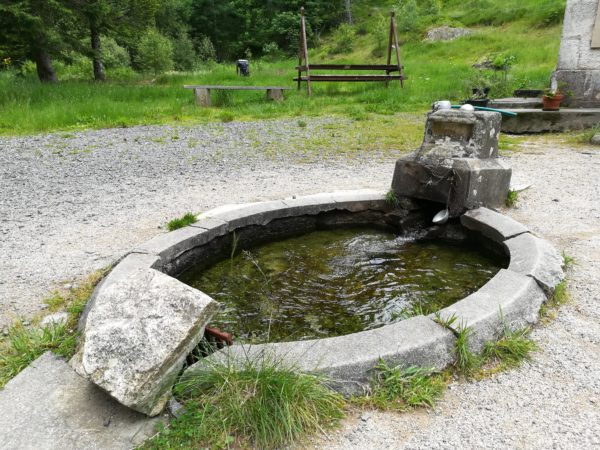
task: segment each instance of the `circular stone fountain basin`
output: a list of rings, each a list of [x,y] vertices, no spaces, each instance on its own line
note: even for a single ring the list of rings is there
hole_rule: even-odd
[[[344,335],[378,328],[420,314],[430,314],[450,305],[472,293],[482,286],[505,265],[506,258],[466,240],[419,239],[419,233],[398,234],[391,228],[345,227],[319,230],[249,248],[233,248],[230,256],[207,269],[202,265],[190,268],[179,277],[181,281],[204,292],[220,303],[222,310],[211,321],[211,325],[232,334],[236,342],[266,343],[314,339]]]
[[[442,226],[431,226],[431,219],[437,211],[427,204],[402,198],[397,206],[388,203],[383,192],[366,190],[331,193],[252,204],[221,207],[201,215],[195,224],[154,238],[124,257],[96,289],[80,321],[82,341],[71,363],[77,372],[95,383],[123,404],[150,415],[160,412],[188,354],[202,338],[203,311],[209,316],[216,308],[208,296],[176,279],[191,267],[207,268],[231,255],[233,248],[247,248],[321,230],[352,226],[392,229],[396,236],[419,230],[423,238],[462,241],[468,238],[476,242],[479,248],[503,254],[509,263],[478,289],[432,315],[426,313],[374,328],[338,336],[285,342],[231,346],[208,357],[242,359],[268,357],[303,372],[319,373],[328,377],[331,387],[348,394],[360,392],[370,380],[373,369],[381,359],[392,366],[442,369],[455,361],[456,327],[470,327],[469,348],[479,352],[487,342],[498,339],[506,328],[515,329],[537,322],[540,307],[564,277],[561,256],[550,244],[530,233],[526,227],[508,217],[485,208],[468,211],[460,219]],[[205,360],[186,369],[186,375],[203,369]],[[454,330],[442,324],[454,317]],[[210,305],[209,309],[195,312],[196,305]]]

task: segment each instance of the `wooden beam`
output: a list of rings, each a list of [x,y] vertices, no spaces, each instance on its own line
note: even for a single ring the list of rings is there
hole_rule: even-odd
[[[356,71],[365,70],[383,70],[391,72],[398,71],[399,69],[397,65],[382,65],[373,64],[369,65],[355,64],[314,64],[310,65],[310,70],[358,70]],[[302,71],[306,71],[307,66],[297,66],[296,70]]]
[[[398,80],[402,81],[405,77],[398,75],[310,75],[310,81],[317,82],[361,82],[380,81],[385,82],[394,80]],[[298,78],[294,78],[294,81],[308,81],[308,77],[300,77]]]

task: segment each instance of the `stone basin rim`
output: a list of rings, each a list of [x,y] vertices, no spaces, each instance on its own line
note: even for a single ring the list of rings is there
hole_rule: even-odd
[[[505,250],[510,263],[507,269],[502,269],[479,290],[439,312],[442,318],[457,316],[457,322],[472,329],[472,336],[469,345],[473,351],[480,351],[486,342],[497,339],[506,326],[515,329],[538,322],[539,309],[564,276],[560,254],[547,242],[533,235],[526,227],[507,216],[486,208],[478,208],[462,214],[460,221],[463,227]],[[235,345],[214,354],[210,358],[233,357],[247,358],[252,356],[273,358],[300,371],[326,375],[331,387],[347,395],[361,393],[368,384],[374,366],[381,358],[389,364],[406,367],[417,366],[441,370],[454,362],[455,334],[435,321],[433,316],[417,316],[375,329],[346,335],[312,340],[252,345]],[[373,190],[355,190],[318,194],[257,203],[223,206],[199,215],[197,223],[153,238],[126,255],[96,289],[82,316],[79,329],[85,329],[86,314],[94,307],[94,299],[116,279],[139,276],[145,271],[158,271],[170,276],[178,274],[190,251],[239,229],[255,226],[261,227],[277,219],[316,215],[334,211],[361,213],[372,211],[389,212],[393,209],[384,192]],[[186,369],[184,377],[202,369],[202,361]]]

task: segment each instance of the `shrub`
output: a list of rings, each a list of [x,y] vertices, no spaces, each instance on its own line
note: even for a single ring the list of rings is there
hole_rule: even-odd
[[[131,59],[129,53],[126,48],[120,46],[113,38],[104,36],[102,37],[101,52],[104,65],[107,69],[114,68],[119,68],[130,67],[131,63]]]
[[[142,71],[154,73],[156,75],[162,72],[167,71],[173,68],[173,48],[170,40],[161,34],[155,29],[150,29],[140,40],[137,50],[137,64]]]
[[[354,29],[351,25],[344,23],[339,26],[336,30],[333,35],[333,39],[332,46],[329,51],[330,54],[334,54],[347,53],[351,52],[353,48],[353,43],[355,34]]]
[[[216,51],[214,46],[212,42],[208,36],[203,36],[198,44],[197,49],[197,53],[200,60],[204,62],[216,61]]]
[[[188,71],[194,69],[197,58],[193,43],[186,32],[181,32],[177,38],[173,41],[173,60],[175,69],[182,71]]]

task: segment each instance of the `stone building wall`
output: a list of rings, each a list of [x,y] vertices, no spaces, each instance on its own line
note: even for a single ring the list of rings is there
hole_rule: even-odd
[[[557,68],[554,74],[554,79],[559,83],[563,82],[567,84],[567,89],[573,92],[568,102],[569,106],[582,107],[600,107],[600,41],[600,19],[598,15],[598,11],[600,0],[567,0],[565,15]]]

